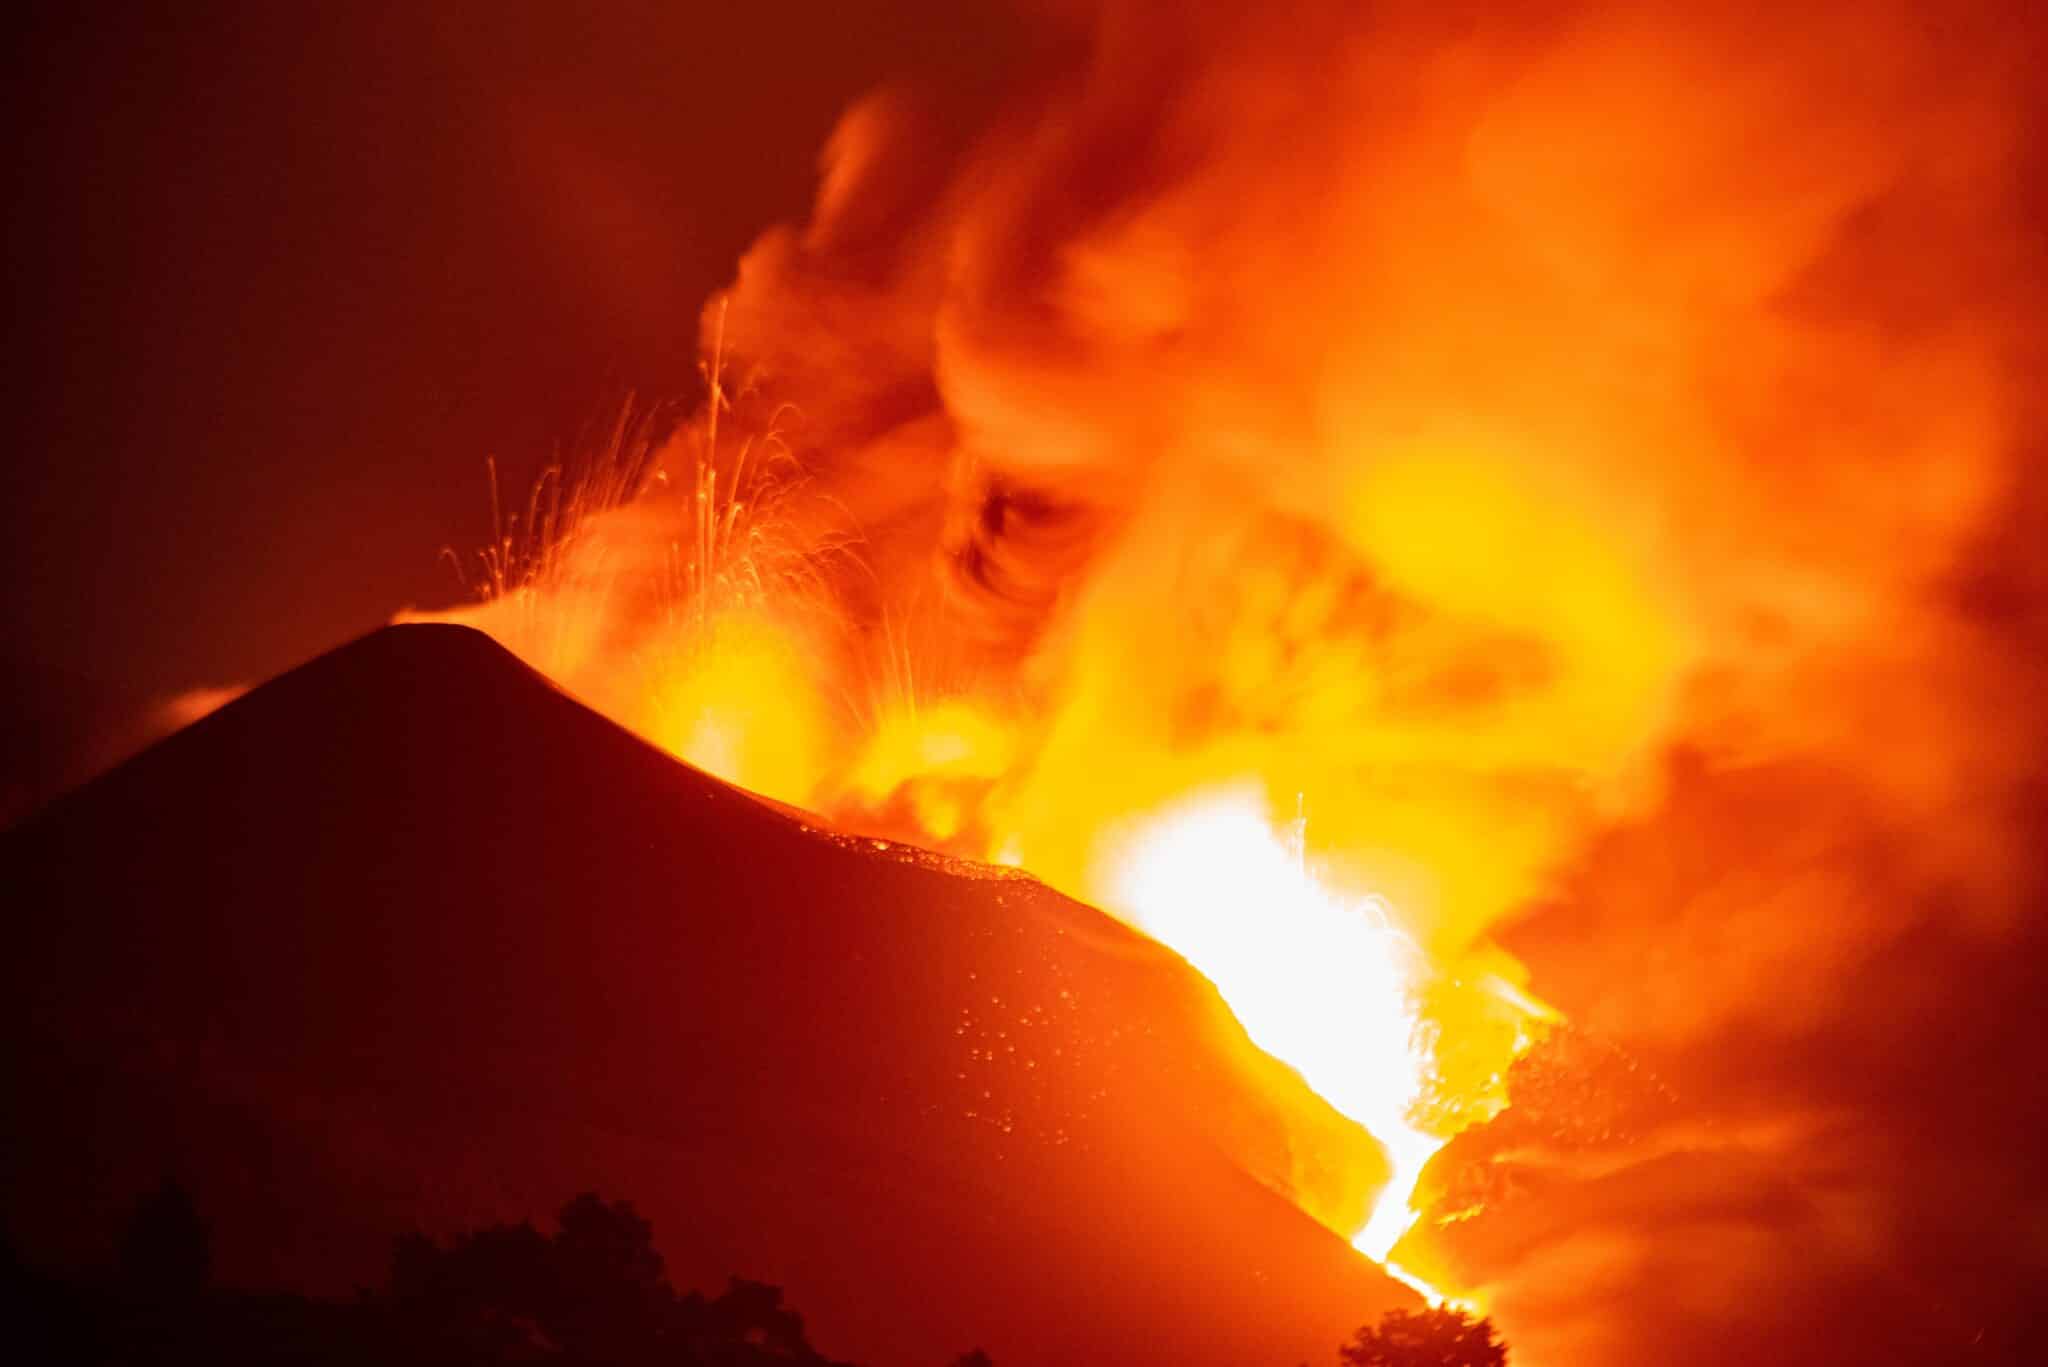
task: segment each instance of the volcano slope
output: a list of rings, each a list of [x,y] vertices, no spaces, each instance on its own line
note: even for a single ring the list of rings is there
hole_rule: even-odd
[[[1250,1049],[1206,982],[1169,951],[1032,881],[825,832],[668,758],[559,692],[480,634],[454,626],[390,627],[282,676],[35,815],[0,842],[11,951],[5,960],[6,1212],[10,1236],[29,1258],[74,1266],[103,1256],[123,1209],[164,1172],[180,1176],[214,1224],[216,1271],[225,1283],[335,1291],[379,1279],[392,1234],[540,1215],[581,1189],[634,1200],[651,1219],[677,1285],[717,1288],[730,1273],[781,1283],[826,1351],[875,1364],[937,1362],[978,1343],[1004,1363],[1282,1363],[1326,1359],[1351,1329],[1413,1298],[1285,1197],[1289,1186],[1375,1169],[1377,1149]]]

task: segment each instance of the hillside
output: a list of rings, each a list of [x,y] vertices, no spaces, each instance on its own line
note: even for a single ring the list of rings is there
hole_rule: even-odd
[[[1206,982],[1168,951],[1031,880],[823,832],[664,756],[567,697],[477,633],[450,626],[387,628],[280,677],[40,812],[0,842],[12,952],[5,957],[8,1232],[29,1257],[77,1264],[101,1256],[121,1208],[165,1171],[179,1173],[212,1219],[223,1281],[339,1290],[374,1280],[396,1229],[438,1230],[546,1211],[583,1188],[631,1198],[651,1216],[678,1285],[717,1286],[731,1272],[783,1284],[826,1351],[879,1364],[937,1362],[976,1342],[1002,1362],[1288,1363],[1325,1357],[1352,1328],[1411,1298],[1282,1195],[1296,1183],[1338,1190],[1375,1172],[1375,1147],[1247,1046]]]

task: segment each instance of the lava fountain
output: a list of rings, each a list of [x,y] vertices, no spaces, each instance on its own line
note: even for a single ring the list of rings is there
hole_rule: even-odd
[[[1212,981],[1257,1046],[1296,1067],[1311,1088],[1368,1130],[1388,1153],[1393,1174],[1353,1242],[1363,1252],[1384,1264],[1414,1218],[1408,1202],[1424,1165],[1445,1141],[1412,1123],[1429,1090],[1429,1058],[1420,1045],[1416,1003],[1428,968],[1414,942],[1399,929],[1389,907],[1369,896],[1352,902],[1328,893],[1306,869],[1298,843],[1292,851],[1276,839],[1255,789],[1242,789],[1192,797],[1118,835],[1104,880],[1107,903],[1135,925],[1182,954]],[[1434,1301],[1442,1298],[1434,1288],[1419,1287]]]

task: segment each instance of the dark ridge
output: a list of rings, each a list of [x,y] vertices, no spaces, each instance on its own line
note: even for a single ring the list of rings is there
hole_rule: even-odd
[[[1029,880],[957,877],[941,864],[826,835],[664,755],[567,697],[476,631],[408,625],[379,631],[281,676],[50,806],[0,840],[0,889],[12,916],[4,967],[8,1234],[34,1258],[76,1265],[102,1258],[113,1226],[136,1194],[175,1172],[214,1221],[219,1279],[231,1285],[341,1290],[377,1279],[393,1229],[447,1230],[544,1210],[566,1190],[627,1191],[653,1216],[679,1284],[717,1285],[731,1272],[784,1285],[827,1351],[877,1363],[940,1361],[961,1342],[982,1342],[1001,1363],[1290,1361],[1316,1356],[1406,1294],[1273,1190],[1298,1185],[1338,1193],[1371,1177],[1377,1151],[1249,1049],[1208,985],[1172,954]]]

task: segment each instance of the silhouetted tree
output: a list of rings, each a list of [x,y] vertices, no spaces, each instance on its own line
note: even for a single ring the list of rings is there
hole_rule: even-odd
[[[543,1323],[555,1284],[549,1241],[529,1221],[514,1225],[498,1225],[461,1235],[445,1250],[420,1234],[400,1237],[394,1248],[391,1272],[391,1296],[403,1340],[418,1351],[446,1354],[458,1361],[499,1361],[538,1355],[558,1346]]]
[[[677,1298],[664,1276],[664,1263],[653,1242],[652,1225],[627,1201],[606,1202],[593,1193],[582,1193],[558,1213],[558,1231],[551,1240],[554,1281],[541,1317],[554,1340],[600,1359],[617,1360],[638,1345],[653,1345],[673,1332]]]
[[[0,1240],[0,1303],[9,1305],[5,1360],[206,1367],[241,1361],[286,1362],[314,1367],[509,1367],[852,1367],[823,1357],[808,1341],[804,1322],[775,1285],[735,1277],[717,1297],[677,1293],[666,1277],[651,1225],[630,1203],[581,1194],[562,1208],[553,1234],[525,1221],[470,1230],[442,1243],[415,1232],[394,1241],[387,1288],[345,1300],[323,1300],[290,1293],[211,1289],[208,1232],[189,1194],[172,1180],[140,1200],[119,1247],[119,1282],[76,1282],[28,1266]],[[989,1357],[977,1349],[958,1358],[954,1367],[991,1367]]]
[[[118,1250],[118,1268],[122,1285],[132,1294],[154,1300],[191,1300],[203,1294],[211,1279],[211,1237],[189,1193],[174,1178],[166,1177],[156,1190],[145,1195],[138,1202],[122,1234]]]
[[[720,1296],[708,1304],[702,1323],[706,1333],[697,1341],[706,1363],[752,1363],[769,1358],[807,1363],[821,1363],[825,1361],[808,1342],[801,1315],[784,1304],[780,1287],[735,1277]]]
[[[388,1303],[396,1343],[403,1358],[424,1363],[500,1363],[534,1361],[626,1367],[641,1363],[673,1367],[766,1367],[770,1364],[826,1364],[808,1342],[801,1316],[784,1304],[780,1287],[735,1278],[716,1299],[677,1294],[666,1280],[650,1223],[627,1202],[607,1202],[588,1192],[569,1202],[558,1215],[558,1232],[548,1237],[527,1222],[489,1227],[459,1236],[444,1247],[419,1235],[403,1237],[394,1247]]]
[[[613,1288],[643,1296],[652,1294],[663,1282],[664,1260],[654,1246],[651,1222],[638,1215],[630,1201],[606,1202],[593,1192],[576,1195],[558,1214],[558,1231],[553,1240],[567,1268]]]
[[[1489,1321],[1447,1306],[1418,1312],[1394,1310],[1384,1315],[1378,1325],[1359,1329],[1352,1342],[1340,1347],[1339,1354],[1343,1367],[1506,1367],[1507,1352]]]

